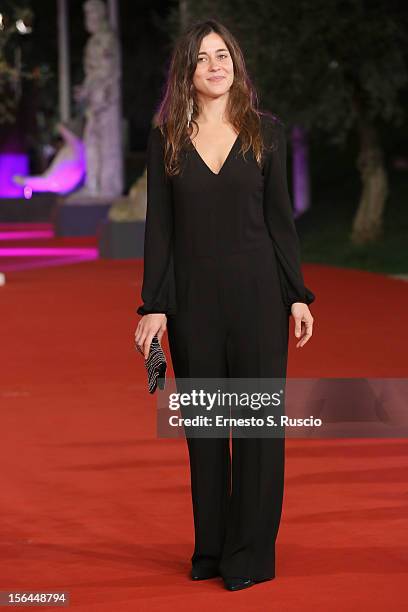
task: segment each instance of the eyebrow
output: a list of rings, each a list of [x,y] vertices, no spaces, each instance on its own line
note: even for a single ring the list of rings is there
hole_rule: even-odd
[[[214,51],[217,53],[221,51],[229,51],[225,48],[221,48]],[[199,52],[198,55],[204,54],[208,55],[207,52],[203,51],[201,52]]]

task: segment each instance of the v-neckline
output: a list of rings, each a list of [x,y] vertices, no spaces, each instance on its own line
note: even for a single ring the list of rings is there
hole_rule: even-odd
[[[199,159],[202,163],[213,176],[219,176],[223,170],[228,161],[231,156],[234,149],[240,137],[241,132],[239,132],[236,137],[220,169],[217,173],[213,171],[205,161],[201,155],[190,137],[190,141]]]

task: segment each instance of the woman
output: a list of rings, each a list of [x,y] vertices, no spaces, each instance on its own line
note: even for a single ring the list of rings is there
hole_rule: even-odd
[[[300,248],[293,220],[286,179],[286,145],[283,125],[277,118],[255,109],[256,95],[246,72],[241,50],[231,33],[217,21],[211,20],[192,25],[177,43],[171,61],[166,89],[148,143],[148,202],[145,237],[143,304],[137,310],[142,316],[135,334],[136,343],[147,359],[152,338],[156,333],[160,341],[167,327],[175,378],[266,378],[286,376],[289,316],[294,316],[297,347],[303,347],[312,335],[313,319],[308,307],[315,297],[304,285],[300,265]],[[232,438],[232,479],[229,439],[187,437],[190,463],[195,536],[191,578],[198,580],[221,575],[228,590],[238,590],[275,577],[275,543],[281,515],[284,473],[284,437],[264,439]]]

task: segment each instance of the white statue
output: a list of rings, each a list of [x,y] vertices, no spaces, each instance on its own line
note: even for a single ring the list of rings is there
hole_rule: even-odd
[[[46,171],[39,175],[13,175],[13,182],[24,187],[24,191],[25,197],[31,197],[31,192],[52,192],[62,194],[70,193],[77,185],[81,183],[84,175],[85,165],[85,155],[83,141],[77,137],[75,133],[66,126],[59,122],[57,129],[62,138],[64,143],[54,157]]]
[[[71,200],[86,196],[92,198],[114,198],[122,194],[123,189],[120,109],[120,67],[118,41],[108,22],[106,4],[100,0],[87,0],[84,4],[85,25],[87,30],[91,35],[86,44],[84,56],[84,66],[85,78],[82,84],[75,89],[75,98],[84,104],[86,120],[84,134],[87,174],[84,188],[69,198]]]

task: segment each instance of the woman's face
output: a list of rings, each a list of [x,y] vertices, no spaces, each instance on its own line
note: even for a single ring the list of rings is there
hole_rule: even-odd
[[[228,92],[233,82],[234,76],[233,61],[224,40],[214,32],[212,32],[206,36],[202,40],[198,55],[196,69],[193,78],[193,85],[199,94],[213,98],[218,97]]]

